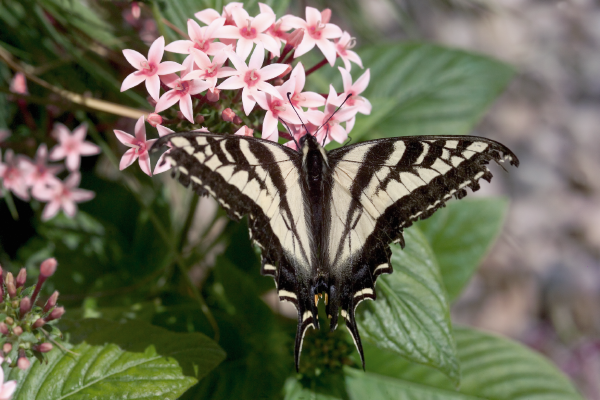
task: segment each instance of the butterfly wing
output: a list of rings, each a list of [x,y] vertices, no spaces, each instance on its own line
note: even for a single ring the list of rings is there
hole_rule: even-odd
[[[392,272],[389,243],[403,243],[402,231],[415,221],[429,217],[452,197],[461,198],[466,195],[466,186],[475,191],[479,189],[478,180],[482,178],[489,182],[493,176],[486,166],[491,160],[499,162],[505,159],[515,166],[519,163],[515,155],[503,145],[488,139],[470,136],[421,136],[374,140],[340,148],[327,153],[332,176],[330,211],[331,225],[329,232],[329,263],[332,274],[337,282],[339,296],[330,299],[330,313],[333,327],[337,324],[337,308],[339,307],[362,359],[362,348],[355,319],[355,308],[364,299],[375,299],[374,283],[379,275]]]
[[[164,136],[155,146],[169,144],[171,148],[165,158],[179,174],[178,178],[183,185],[192,187],[199,195],[212,195],[234,220],[239,220],[245,215],[249,216],[249,227],[251,240],[262,249],[262,263],[261,274],[274,277],[280,300],[292,302],[299,311],[299,325],[309,325],[313,319],[307,319],[305,308],[297,299],[310,299],[308,282],[311,271],[312,243],[300,178],[301,155],[293,150],[273,142],[250,137],[188,132]]]

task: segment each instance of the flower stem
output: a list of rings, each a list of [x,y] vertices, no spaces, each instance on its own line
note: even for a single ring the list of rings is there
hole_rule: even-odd
[[[328,63],[327,59],[325,57],[324,59],[314,66],[308,70],[306,71],[305,76],[307,76],[319,69]]]

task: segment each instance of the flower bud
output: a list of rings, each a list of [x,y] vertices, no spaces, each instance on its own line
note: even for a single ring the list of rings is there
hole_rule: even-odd
[[[48,312],[50,309],[56,305],[59,294],[58,290],[57,292],[56,290],[50,297],[47,301],[44,307],[44,312]]]
[[[195,123],[200,125],[204,123],[205,119],[202,115],[199,114],[195,116],[194,121]]]
[[[7,325],[11,325],[15,323],[14,322],[13,318],[9,317],[8,316],[5,320],[5,322]]]
[[[8,326],[3,322],[1,323],[0,324],[0,333],[4,334],[2,335],[7,335],[9,332]]]
[[[141,14],[141,10],[139,5],[138,2],[135,1],[131,3],[131,12],[134,19],[139,19]]]
[[[156,113],[152,113],[148,115],[147,120],[149,124],[153,127],[155,127],[158,125],[162,124],[163,122],[162,116]]]
[[[6,354],[8,354],[12,349],[12,344],[10,343],[5,343],[2,348],[3,352]]]
[[[181,120],[187,119],[186,118],[182,112],[181,111],[177,111],[177,118]]]
[[[16,326],[11,330],[13,330],[13,334],[17,335],[15,336],[20,336],[23,332],[23,331],[22,327],[18,326]]]
[[[284,77],[292,71],[292,67],[289,65],[287,65],[287,67],[285,71],[278,76],[278,78],[282,78]]]
[[[283,85],[284,81],[282,78],[276,78],[275,80],[274,78],[273,85],[275,86],[279,86]]]
[[[234,118],[237,115],[229,108],[225,108],[227,109],[223,110],[221,116],[224,121],[228,122],[232,122]]]
[[[304,29],[296,29],[290,34],[286,44],[294,48],[298,47],[298,45],[302,42],[304,34]]]
[[[236,125],[240,125],[244,122],[243,121],[240,117],[236,115],[233,119],[232,123]]]
[[[17,72],[14,76],[10,84],[9,89],[11,92],[24,95],[28,94],[26,78],[24,74],[21,72]]]
[[[45,325],[46,324],[46,320],[43,318],[39,318],[33,323],[32,328],[35,329],[39,328]]]
[[[236,135],[245,136],[253,136],[253,129],[248,128],[247,126],[243,126],[235,133]]]
[[[3,284],[4,286],[4,284],[3,270],[0,264],[0,288]]]
[[[329,23],[331,16],[331,9],[328,8],[321,11],[321,22],[322,24],[326,24]]]
[[[35,347],[36,350],[42,353],[45,353],[50,351],[53,349],[53,345],[51,343],[45,342],[46,343],[42,343],[36,346]]]
[[[220,97],[220,89],[215,88],[213,89],[209,89],[206,95],[207,100],[210,102],[215,102],[219,101]]]
[[[31,305],[31,300],[29,297],[25,297],[21,300],[20,305],[20,312],[21,318],[26,313],[30,311],[32,304]]]
[[[50,277],[51,276],[55,273],[57,266],[57,262],[55,258],[49,258],[42,262],[41,266],[40,267],[40,275],[45,277],[46,278]]]
[[[23,353],[23,356],[20,356],[17,363],[18,368],[22,370],[26,370],[30,367],[31,363]]]
[[[19,288],[25,285],[27,277],[26,269],[22,267],[18,274],[16,280],[16,287]]]
[[[6,288],[8,293],[10,297],[16,297],[17,291],[12,273],[8,272],[6,278]]]
[[[64,316],[65,311],[64,307],[58,307],[54,309],[47,318],[47,321],[50,321],[58,319],[62,317],[63,314]]]

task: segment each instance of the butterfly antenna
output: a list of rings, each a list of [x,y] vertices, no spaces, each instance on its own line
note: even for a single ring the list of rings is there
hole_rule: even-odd
[[[340,109],[352,95],[353,94],[349,94],[339,107],[337,107],[337,108],[325,122],[316,130],[314,135],[316,136],[317,132],[331,120],[332,118]]]
[[[352,137],[348,136],[348,141],[346,143],[345,142],[343,146],[345,146],[349,145],[352,141],[353,140]]]
[[[327,126],[326,131],[326,135],[325,135],[323,140],[322,147],[326,146],[325,145],[326,140],[329,134],[329,126]]]
[[[299,114],[292,102],[291,99],[291,92],[288,92],[287,94],[287,98],[289,102],[299,119],[302,125],[305,129],[308,134],[309,132],[309,131],[307,127],[306,127]]]
[[[298,149],[300,149],[300,147],[294,135],[289,127],[285,121],[280,118],[278,118],[281,123],[284,124],[290,134]]]

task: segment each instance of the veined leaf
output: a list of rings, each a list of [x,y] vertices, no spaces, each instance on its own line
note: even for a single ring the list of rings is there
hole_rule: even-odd
[[[88,319],[77,322],[64,322],[60,329],[68,332],[72,343],[76,343],[70,350],[74,353],[66,353],[57,348],[48,353],[49,365],[42,365],[37,361],[26,371],[13,368],[7,379],[17,379],[18,387],[13,400],[29,400],[40,397],[45,400],[106,399],[176,399],[223,360],[226,355],[215,342],[201,333],[179,334],[139,321],[134,321],[123,324],[97,319]]]
[[[417,224],[429,241],[439,264],[444,284],[450,300],[457,298],[493,244],[501,229],[507,211],[508,203],[506,199],[498,198],[491,198],[487,199],[466,199],[459,202],[449,202],[447,207],[437,211],[435,215]]]
[[[377,300],[358,308],[359,314],[358,319],[360,331],[365,340],[375,344],[382,349],[391,350],[409,360],[437,368],[457,383],[460,381],[460,370],[452,335],[449,306],[435,257],[425,237],[417,228],[413,227],[405,232],[406,246],[403,251],[399,246],[392,245],[392,258],[393,274],[380,277],[377,283]],[[366,365],[368,371],[373,362],[366,356]]]
[[[513,70],[504,64],[486,57],[430,44],[410,43],[371,46],[358,50],[365,68],[371,68],[371,83],[362,95],[372,102],[373,108],[371,115],[358,115],[355,126],[351,134],[354,140],[413,135],[447,135],[468,134],[492,101],[498,96],[513,75]],[[341,85],[337,85],[336,89],[341,90]],[[356,74],[362,73],[357,69]]]
[[[372,400],[388,399],[453,400],[584,400],[571,383],[549,360],[525,347],[507,339],[477,331],[473,329],[461,327],[454,330],[457,347],[462,369],[462,378],[460,388],[456,388],[452,381],[434,369],[415,364],[369,344],[365,349],[365,355],[373,360],[374,365],[367,373],[354,369],[347,368],[347,389],[352,399],[361,399],[368,398]]]

